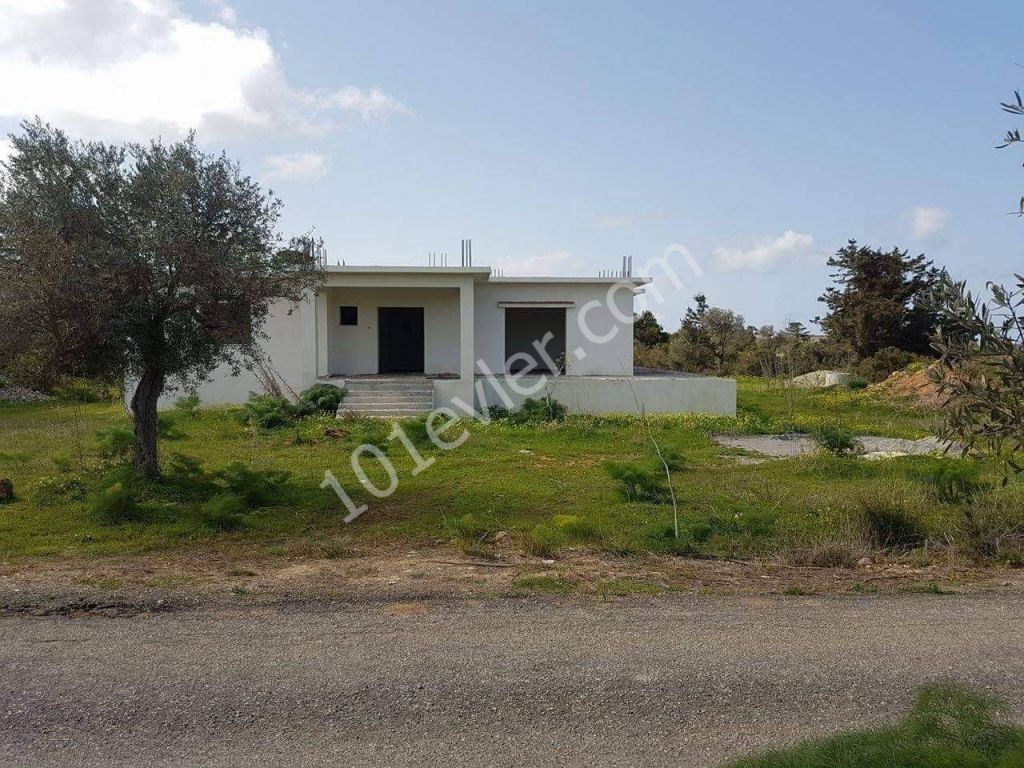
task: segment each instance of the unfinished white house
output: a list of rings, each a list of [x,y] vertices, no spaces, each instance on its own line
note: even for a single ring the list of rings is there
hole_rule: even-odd
[[[322,380],[348,388],[342,409],[384,416],[407,416],[444,406],[462,412],[494,405],[515,408],[527,397],[552,396],[576,413],[637,412],[637,400],[648,413],[695,412],[735,414],[735,381],[673,373],[633,375],[633,301],[649,279],[629,277],[560,278],[502,277],[487,267],[327,266],[324,286],[296,309],[282,303],[267,320],[263,367],[234,376],[220,368],[197,391],[204,404],[244,402],[251,392],[262,392],[267,373],[283,384],[283,391],[300,391]]]

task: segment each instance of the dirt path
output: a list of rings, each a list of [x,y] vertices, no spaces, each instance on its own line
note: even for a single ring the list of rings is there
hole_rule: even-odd
[[[589,597],[341,603],[287,602],[140,615],[132,618],[8,616],[0,619],[0,750],[9,766],[321,766],[702,766],[755,748],[894,717],[907,705],[915,685],[950,676],[1001,693],[1019,706],[1024,699],[1024,601],[1003,595],[823,597],[731,597],[667,594],[606,601]]]

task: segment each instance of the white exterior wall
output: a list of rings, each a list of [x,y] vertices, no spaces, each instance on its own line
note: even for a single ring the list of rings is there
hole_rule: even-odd
[[[264,355],[279,377],[297,392],[310,386],[315,379],[304,367],[304,347],[316,348],[304,343],[303,334],[313,336],[312,299],[296,307],[288,302],[279,302],[272,307],[263,329],[269,338],[262,343]],[[242,369],[238,376],[232,376],[230,366],[222,365],[213,370],[207,382],[203,383],[196,391],[203,405],[211,405],[246,402],[250,392],[263,393],[263,388],[253,371]],[[170,407],[176,399],[189,393],[181,390],[165,391],[157,407],[164,408]],[[126,388],[126,400],[129,402],[135,387],[130,382]]]
[[[497,279],[490,282],[477,284],[475,294],[476,360],[484,362],[488,371],[497,375],[505,372],[505,309],[498,306],[499,302],[574,302],[574,306],[566,308],[566,375],[623,375],[633,373],[633,346],[632,323],[634,295],[629,286],[619,288],[609,295],[609,283],[564,282],[504,282]],[[609,336],[606,342],[597,341],[583,332],[587,327],[595,337]],[[584,311],[586,304],[597,301],[596,305]],[[486,373],[477,362],[477,373]],[[617,319],[611,307],[619,314]]]
[[[329,288],[323,292],[326,298],[325,306],[327,350],[326,368],[321,374],[346,375],[376,374],[378,370],[378,340],[377,311],[379,307],[424,307],[425,374],[459,374],[460,366],[459,288],[354,288]],[[356,306],[358,310],[358,324],[353,326],[340,326],[338,308],[342,306]]]

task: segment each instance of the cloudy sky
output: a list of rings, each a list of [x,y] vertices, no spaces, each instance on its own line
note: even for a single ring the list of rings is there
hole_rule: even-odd
[[[314,0],[0,0],[0,128],[6,134],[35,113],[81,137],[121,140],[179,136],[194,127],[205,147],[227,151],[284,198],[286,235],[317,227],[335,258],[350,263],[425,264],[428,251],[446,251],[457,261],[460,237],[473,237],[475,261],[516,273],[593,275],[631,253],[637,266],[675,243],[684,245],[701,267],[700,276],[681,266],[687,285],[654,309],[672,329],[695,291],[759,324],[814,318],[828,275],[825,258],[848,239],[922,252],[976,285],[1023,270],[1024,221],[1007,214],[1024,191],[1024,149],[993,149],[1014,120],[997,106],[1024,84],[1019,34],[1024,13],[1017,3],[862,2],[673,2],[331,3]]]

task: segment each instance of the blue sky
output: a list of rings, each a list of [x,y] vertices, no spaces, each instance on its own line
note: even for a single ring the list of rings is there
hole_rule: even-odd
[[[135,137],[148,129],[172,135],[194,121],[206,146],[225,149],[283,196],[286,232],[317,228],[335,258],[351,263],[426,264],[426,252],[444,250],[457,261],[460,237],[473,237],[476,262],[518,271],[591,275],[631,254],[638,265],[675,243],[685,244],[704,270],[654,310],[671,329],[697,290],[757,324],[813,319],[829,275],[824,260],[847,239],[922,252],[976,285],[1021,271],[1024,222],[1007,215],[1024,190],[1024,152],[993,149],[1014,120],[997,106],[1024,83],[1019,34],[1024,15],[1017,4],[912,2],[466,3],[187,2],[94,0],[115,18],[139,18],[119,39],[137,39],[141,57],[159,34],[145,25],[162,21],[231,37],[215,49],[239,53],[205,62],[189,87],[175,93],[171,118],[157,105],[131,113],[111,99],[109,120],[98,106],[69,111],[67,95],[39,101],[48,79],[22,97],[0,97],[0,127],[10,131],[30,108],[79,133]],[[95,40],[54,38],[53,29],[74,22],[61,0],[45,0],[54,6],[43,54],[19,35],[18,63],[57,62],[95,75],[86,87],[104,88],[104,51],[78,51]],[[229,73],[250,54],[264,81],[232,102],[231,120],[216,114],[217,88],[232,89]],[[129,98],[136,86],[126,80],[118,86]]]

